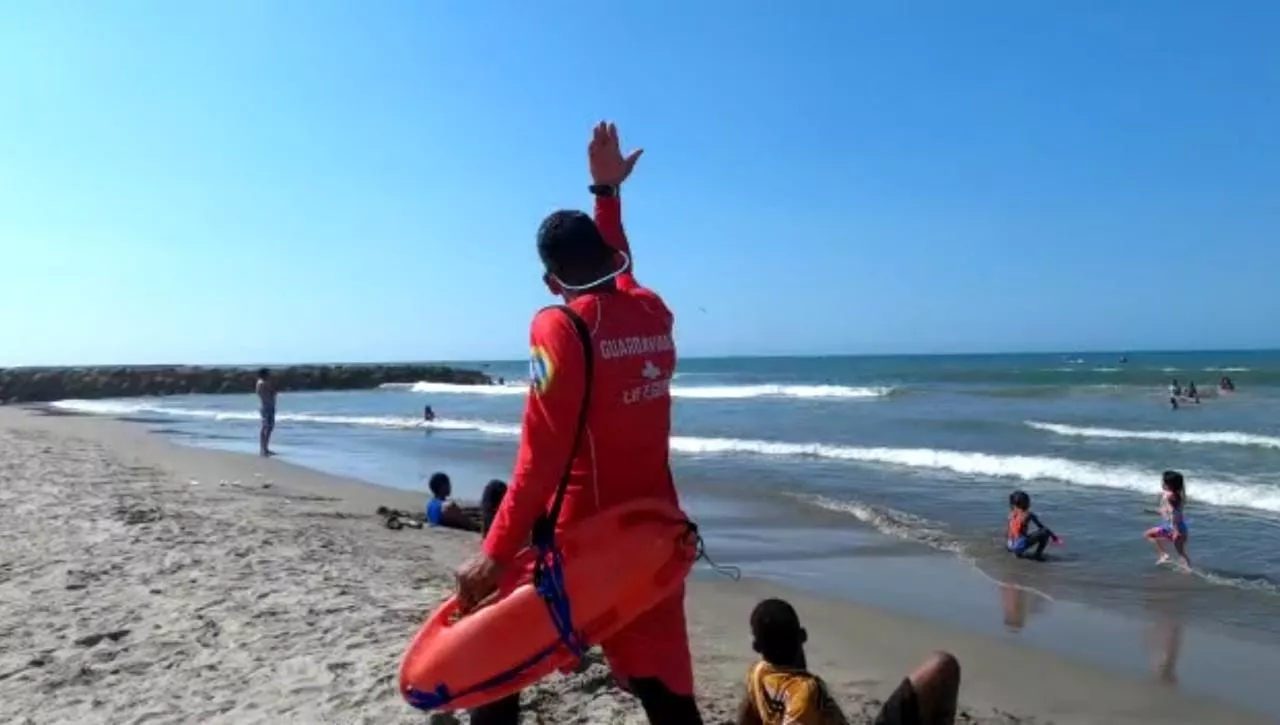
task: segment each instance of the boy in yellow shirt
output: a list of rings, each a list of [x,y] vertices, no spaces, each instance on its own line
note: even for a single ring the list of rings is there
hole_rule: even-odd
[[[780,599],[768,599],[758,603],[751,616],[753,648],[763,658],[749,670],[746,695],[739,708],[737,725],[849,725],[846,717],[831,697],[823,681],[808,671],[803,647],[808,638],[792,605]],[[952,725],[955,719],[960,673],[958,662],[948,653],[937,653],[900,684],[884,704],[874,721],[875,725]]]

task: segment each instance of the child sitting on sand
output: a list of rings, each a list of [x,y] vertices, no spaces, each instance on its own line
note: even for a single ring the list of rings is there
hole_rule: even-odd
[[[750,621],[754,649],[762,658],[748,672],[746,695],[739,708],[737,725],[847,725],[848,721],[820,678],[808,671],[804,650],[808,635],[800,625],[796,611],[789,603],[779,599],[765,599],[754,608]],[[952,655],[940,652],[934,655],[901,683],[885,702],[873,722],[877,725],[950,725],[955,719],[960,678],[959,664]]]
[[[1162,491],[1160,499],[1159,512],[1163,519],[1162,523],[1148,530],[1145,534],[1145,538],[1152,542],[1157,550],[1159,565],[1167,562],[1170,558],[1163,545],[1164,540],[1171,540],[1184,568],[1190,569],[1191,565],[1185,549],[1189,533],[1183,514],[1183,509],[1185,502],[1185,483],[1183,475],[1177,471],[1167,470],[1162,474]]]
[[[470,516],[454,501],[448,500],[451,493],[451,482],[447,474],[438,471],[430,477],[428,484],[432,497],[428,500],[425,510],[425,518],[427,523],[432,526],[439,526],[470,531],[479,531],[479,524]]]
[[[1008,523],[1006,549],[1019,558],[1043,559],[1043,551],[1050,541],[1058,541],[1058,537],[1050,530],[1030,511],[1031,499],[1025,491],[1017,490],[1009,495],[1009,505],[1010,511]],[[1037,527],[1035,531],[1030,530],[1032,523]]]

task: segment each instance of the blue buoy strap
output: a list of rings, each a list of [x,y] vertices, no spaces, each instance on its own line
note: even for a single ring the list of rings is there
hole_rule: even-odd
[[[443,682],[431,691],[422,691],[411,687],[405,692],[405,699],[409,704],[421,710],[428,711],[439,709],[460,698],[507,683],[552,654],[558,647],[560,643],[555,643],[536,653],[524,661],[481,682],[456,692],[451,692]]]
[[[588,647],[583,637],[574,627],[571,603],[565,587],[562,555],[557,548],[541,553],[538,564],[535,570],[535,586],[539,595],[545,603],[560,640],[576,659],[581,659],[585,654]]]

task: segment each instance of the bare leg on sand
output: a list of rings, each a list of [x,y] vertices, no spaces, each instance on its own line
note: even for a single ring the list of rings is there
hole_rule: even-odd
[[[953,725],[956,717],[961,670],[955,657],[945,652],[937,652],[910,674],[888,698],[874,721],[874,725]]]

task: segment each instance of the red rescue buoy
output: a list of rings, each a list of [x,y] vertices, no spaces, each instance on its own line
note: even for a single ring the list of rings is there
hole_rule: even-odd
[[[465,616],[460,616],[456,595],[442,604],[427,620],[412,641],[401,664],[399,687],[406,700],[419,709],[441,711],[473,708],[515,693],[553,672],[574,665],[575,656],[563,642],[544,601],[529,577],[539,552],[529,547],[518,556],[496,600]],[[571,607],[573,628],[586,647],[600,643],[674,592],[684,582],[699,552],[696,530],[679,508],[658,499],[642,499],[609,509],[572,525],[556,536],[562,557],[564,589]]]

